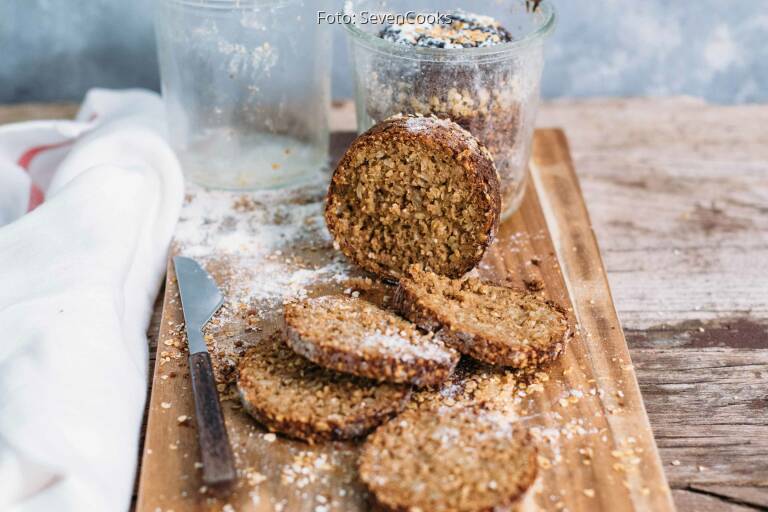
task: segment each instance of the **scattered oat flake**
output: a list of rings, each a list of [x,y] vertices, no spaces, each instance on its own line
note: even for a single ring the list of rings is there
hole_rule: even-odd
[[[172,403],[170,402],[161,402],[161,408],[165,409],[169,409],[172,407]]]
[[[247,480],[250,485],[254,486],[258,485],[263,482],[266,481],[267,477],[261,473],[252,469],[253,468],[249,468],[244,471]]]
[[[593,489],[587,488],[589,489],[584,489],[583,492],[584,495],[590,498],[592,498],[595,496],[595,492]]]
[[[276,435],[273,433],[268,433],[263,436],[263,439],[267,442],[271,443],[275,441],[276,439]]]

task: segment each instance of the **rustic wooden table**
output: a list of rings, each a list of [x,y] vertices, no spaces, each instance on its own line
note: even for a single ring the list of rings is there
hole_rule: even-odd
[[[548,102],[541,107],[538,125],[564,127],[603,255],[618,312],[624,326],[647,409],[679,511],[742,511],[768,509],[768,128],[768,105],[712,106],[692,98],[663,98],[659,99],[604,99]],[[24,105],[0,108],[0,124],[25,119],[71,116],[75,109],[71,105]],[[355,127],[351,103],[339,103],[332,112],[342,126]],[[156,336],[159,318],[149,329],[150,340]]]
[[[768,106],[713,106],[691,98],[571,101],[546,104],[539,118],[539,124],[564,126],[605,263],[618,312],[624,328],[649,416],[679,511],[768,509]]]

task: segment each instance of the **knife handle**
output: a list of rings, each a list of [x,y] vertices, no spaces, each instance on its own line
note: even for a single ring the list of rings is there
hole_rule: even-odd
[[[211,360],[208,352],[199,352],[189,355],[189,361],[194,399],[199,442],[203,466],[203,481],[210,485],[218,485],[233,481],[236,477],[234,460],[224,421],[214,378]]]

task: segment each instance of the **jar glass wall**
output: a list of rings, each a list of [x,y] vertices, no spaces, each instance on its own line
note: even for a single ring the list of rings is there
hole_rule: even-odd
[[[328,163],[328,111],[330,100],[331,31],[316,22],[317,1],[309,0],[157,0],[156,29],[163,95],[166,105],[171,142],[178,154],[187,177],[194,182],[217,188],[240,189],[274,188],[300,182]]]

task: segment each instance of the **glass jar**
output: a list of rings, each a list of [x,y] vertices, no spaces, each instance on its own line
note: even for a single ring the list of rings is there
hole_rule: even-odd
[[[540,93],[540,83],[543,64],[543,42],[554,26],[555,15],[551,4],[542,1],[534,11],[531,1],[517,0],[476,0],[472,2],[442,1],[438,11],[421,6],[434,6],[435,2],[411,0],[349,0],[345,7],[347,33],[349,37],[356,93],[356,112],[359,131],[364,131],[377,122],[397,113],[431,115],[452,119],[468,130],[487,146],[493,156],[500,177],[502,194],[502,218],[506,218],[518,208],[525,190],[531,145]],[[372,13],[450,13],[462,8],[476,14],[493,17],[513,35],[513,41],[492,46],[467,48],[436,48],[399,44],[377,37],[384,25],[370,22]]]
[[[329,133],[331,31],[316,22],[316,3],[312,0],[158,0],[155,24],[163,94],[167,112],[170,139],[190,180],[206,186],[230,189],[255,189],[280,187],[302,181],[327,165]]]

